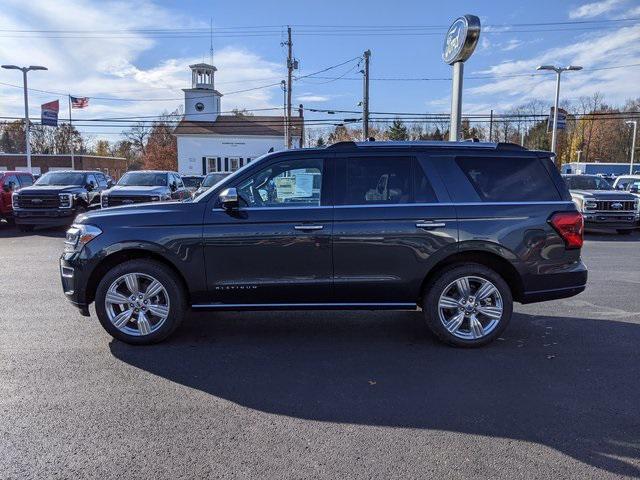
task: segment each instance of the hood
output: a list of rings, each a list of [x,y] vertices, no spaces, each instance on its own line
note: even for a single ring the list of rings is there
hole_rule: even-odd
[[[87,192],[83,187],[76,185],[56,186],[46,185],[34,185],[32,186],[23,188],[19,192],[20,195],[56,195],[60,193],[76,193]]]
[[[594,199],[599,200],[635,200],[636,198],[634,195],[627,192],[611,190],[570,190],[571,194],[580,196],[584,198]]]
[[[197,224],[201,226],[203,215],[206,205],[192,202],[152,202],[113,207],[99,210],[91,210],[80,215],[76,218],[75,223],[91,224],[103,229],[128,229],[133,227],[156,226],[167,227],[181,225]]]
[[[169,187],[159,186],[119,186],[117,185],[103,192],[110,196],[116,196],[120,195],[124,196],[139,195],[160,195],[165,194],[169,191]]]

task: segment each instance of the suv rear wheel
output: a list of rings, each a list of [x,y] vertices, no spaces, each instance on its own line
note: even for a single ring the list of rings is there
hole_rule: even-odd
[[[423,307],[429,327],[442,341],[455,346],[474,347],[485,345],[499,336],[506,327],[512,315],[513,302],[510,289],[502,277],[494,271],[480,264],[466,264],[452,267],[442,273],[430,287],[425,298]]]
[[[175,274],[165,266],[155,261],[140,259],[125,262],[111,269],[99,283],[96,293],[96,311],[103,328],[116,339],[132,344],[153,344],[166,338],[181,324],[186,306],[184,290],[180,283],[175,278]]]

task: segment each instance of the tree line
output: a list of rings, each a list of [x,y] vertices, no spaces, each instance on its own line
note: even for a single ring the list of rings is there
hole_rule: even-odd
[[[640,98],[627,100],[623,106],[615,107],[606,103],[602,94],[597,93],[589,97],[582,97],[574,102],[564,102],[560,107],[568,112],[565,129],[558,130],[557,147],[557,156],[562,163],[579,161],[628,162],[630,157],[632,128],[624,122],[631,118],[640,120]],[[551,150],[551,135],[547,119],[541,117],[549,115],[550,109],[549,104],[540,100],[534,100],[510,109],[494,121],[462,118],[462,138],[522,144],[528,149]],[[400,141],[417,140],[448,140],[449,130],[449,120],[435,120],[421,121],[396,118],[392,121],[375,123],[369,127],[369,137],[379,141],[388,140]],[[339,124],[329,131],[317,129],[307,129],[305,143],[310,146],[322,146],[342,141],[360,141],[363,137],[362,129],[348,124]],[[640,141],[636,141],[638,150]]]

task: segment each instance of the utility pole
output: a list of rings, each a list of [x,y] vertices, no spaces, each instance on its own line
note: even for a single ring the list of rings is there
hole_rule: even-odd
[[[489,134],[489,142],[492,142],[492,138],[493,138],[492,134],[493,130],[493,108],[490,113],[490,117]]]
[[[624,122],[628,125],[633,125],[631,153],[630,162],[629,174],[633,174],[634,161],[634,157],[636,144],[636,140],[637,126],[638,122],[637,120],[636,120]]]
[[[364,62],[365,62],[363,74],[363,102],[362,106],[363,112],[363,140],[368,142],[369,136],[369,69],[370,59],[371,53],[369,49],[364,52]]]
[[[287,101],[286,110],[287,136],[286,145],[287,149],[292,149],[291,123],[292,97],[292,82],[293,70],[297,69],[297,61],[293,58],[292,45],[293,47],[291,26],[287,26],[287,34],[288,40],[284,44],[288,47],[287,66],[288,75],[287,80]]]

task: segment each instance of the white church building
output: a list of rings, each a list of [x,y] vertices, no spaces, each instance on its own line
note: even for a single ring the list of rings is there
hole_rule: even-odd
[[[252,160],[268,152],[286,149],[285,126],[285,116],[270,116],[221,114],[221,93],[214,88],[214,75],[217,70],[215,66],[203,63],[190,66],[192,74],[192,87],[185,90],[184,116],[175,129],[174,134],[177,138],[178,170],[181,175],[204,175],[208,173],[231,173]],[[291,118],[292,145],[296,147],[300,146],[303,135],[304,122],[300,108],[300,115]]]

